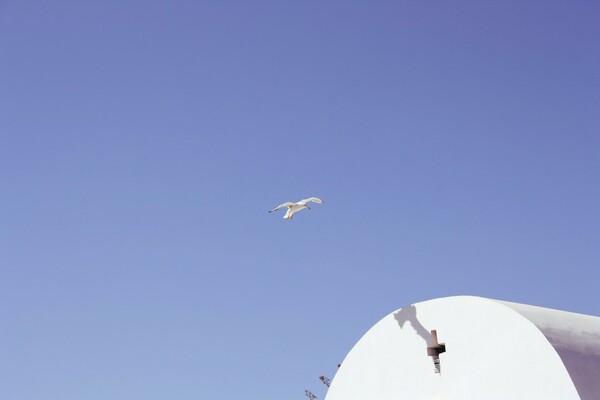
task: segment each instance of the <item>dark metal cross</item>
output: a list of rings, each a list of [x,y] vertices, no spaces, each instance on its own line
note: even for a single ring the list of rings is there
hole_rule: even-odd
[[[439,354],[440,354],[446,351],[445,343],[438,343],[437,334],[437,330],[431,330],[431,346],[427,347],[427,352],[428,356],[432,357],[433,359],[435,369],[435,373],[441,373],[441,370]]]

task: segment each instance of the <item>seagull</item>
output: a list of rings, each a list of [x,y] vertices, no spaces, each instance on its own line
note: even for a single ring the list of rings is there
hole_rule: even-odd
[[[292,219],[295,213],[306,208],[311,209],[306,203],[312,202],[320,204],[326,203],[324,201],[316,197],[309,197],[311,198],[304,199],[297,202],[286,202],[278,206],[272,210],[268,211],[270,213],[278,210],[282,208],[287,207],[287,211],[283,218],[286,219]]]

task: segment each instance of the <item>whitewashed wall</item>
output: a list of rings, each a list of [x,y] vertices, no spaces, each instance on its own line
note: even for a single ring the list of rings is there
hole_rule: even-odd
[[[468,296],[458,296],[427,301],[397,310],[381,320],[364,335],[346,357],[333,380],[325,400],[496,400],[600,400],[600,318],[524,305]],[[427,355],[427,347],[431,345],[431,330],[437,330],[438,342],[446,344],[446,351],[440,354],[440,373],[435,372],[433,358]]]

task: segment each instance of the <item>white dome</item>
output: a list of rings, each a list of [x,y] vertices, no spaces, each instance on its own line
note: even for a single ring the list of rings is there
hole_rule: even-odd
[[[331,384],[325,400],[539,400],[600,400],[600,318],[531,306],[468,296],[459,296],[421,302],[398,310],[383,318],[363,336],[346,357]],[[437,333],[437,344],[432,336],[434,329]]]

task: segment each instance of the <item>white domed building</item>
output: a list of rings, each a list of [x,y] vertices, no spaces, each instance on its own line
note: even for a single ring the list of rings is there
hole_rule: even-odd
[[[600,400],[600,317],[591,316],[471,296],[457,296],[421,302],[395,311],[374,325],[358,342],[343,361],[327,393],[326,400]]]

